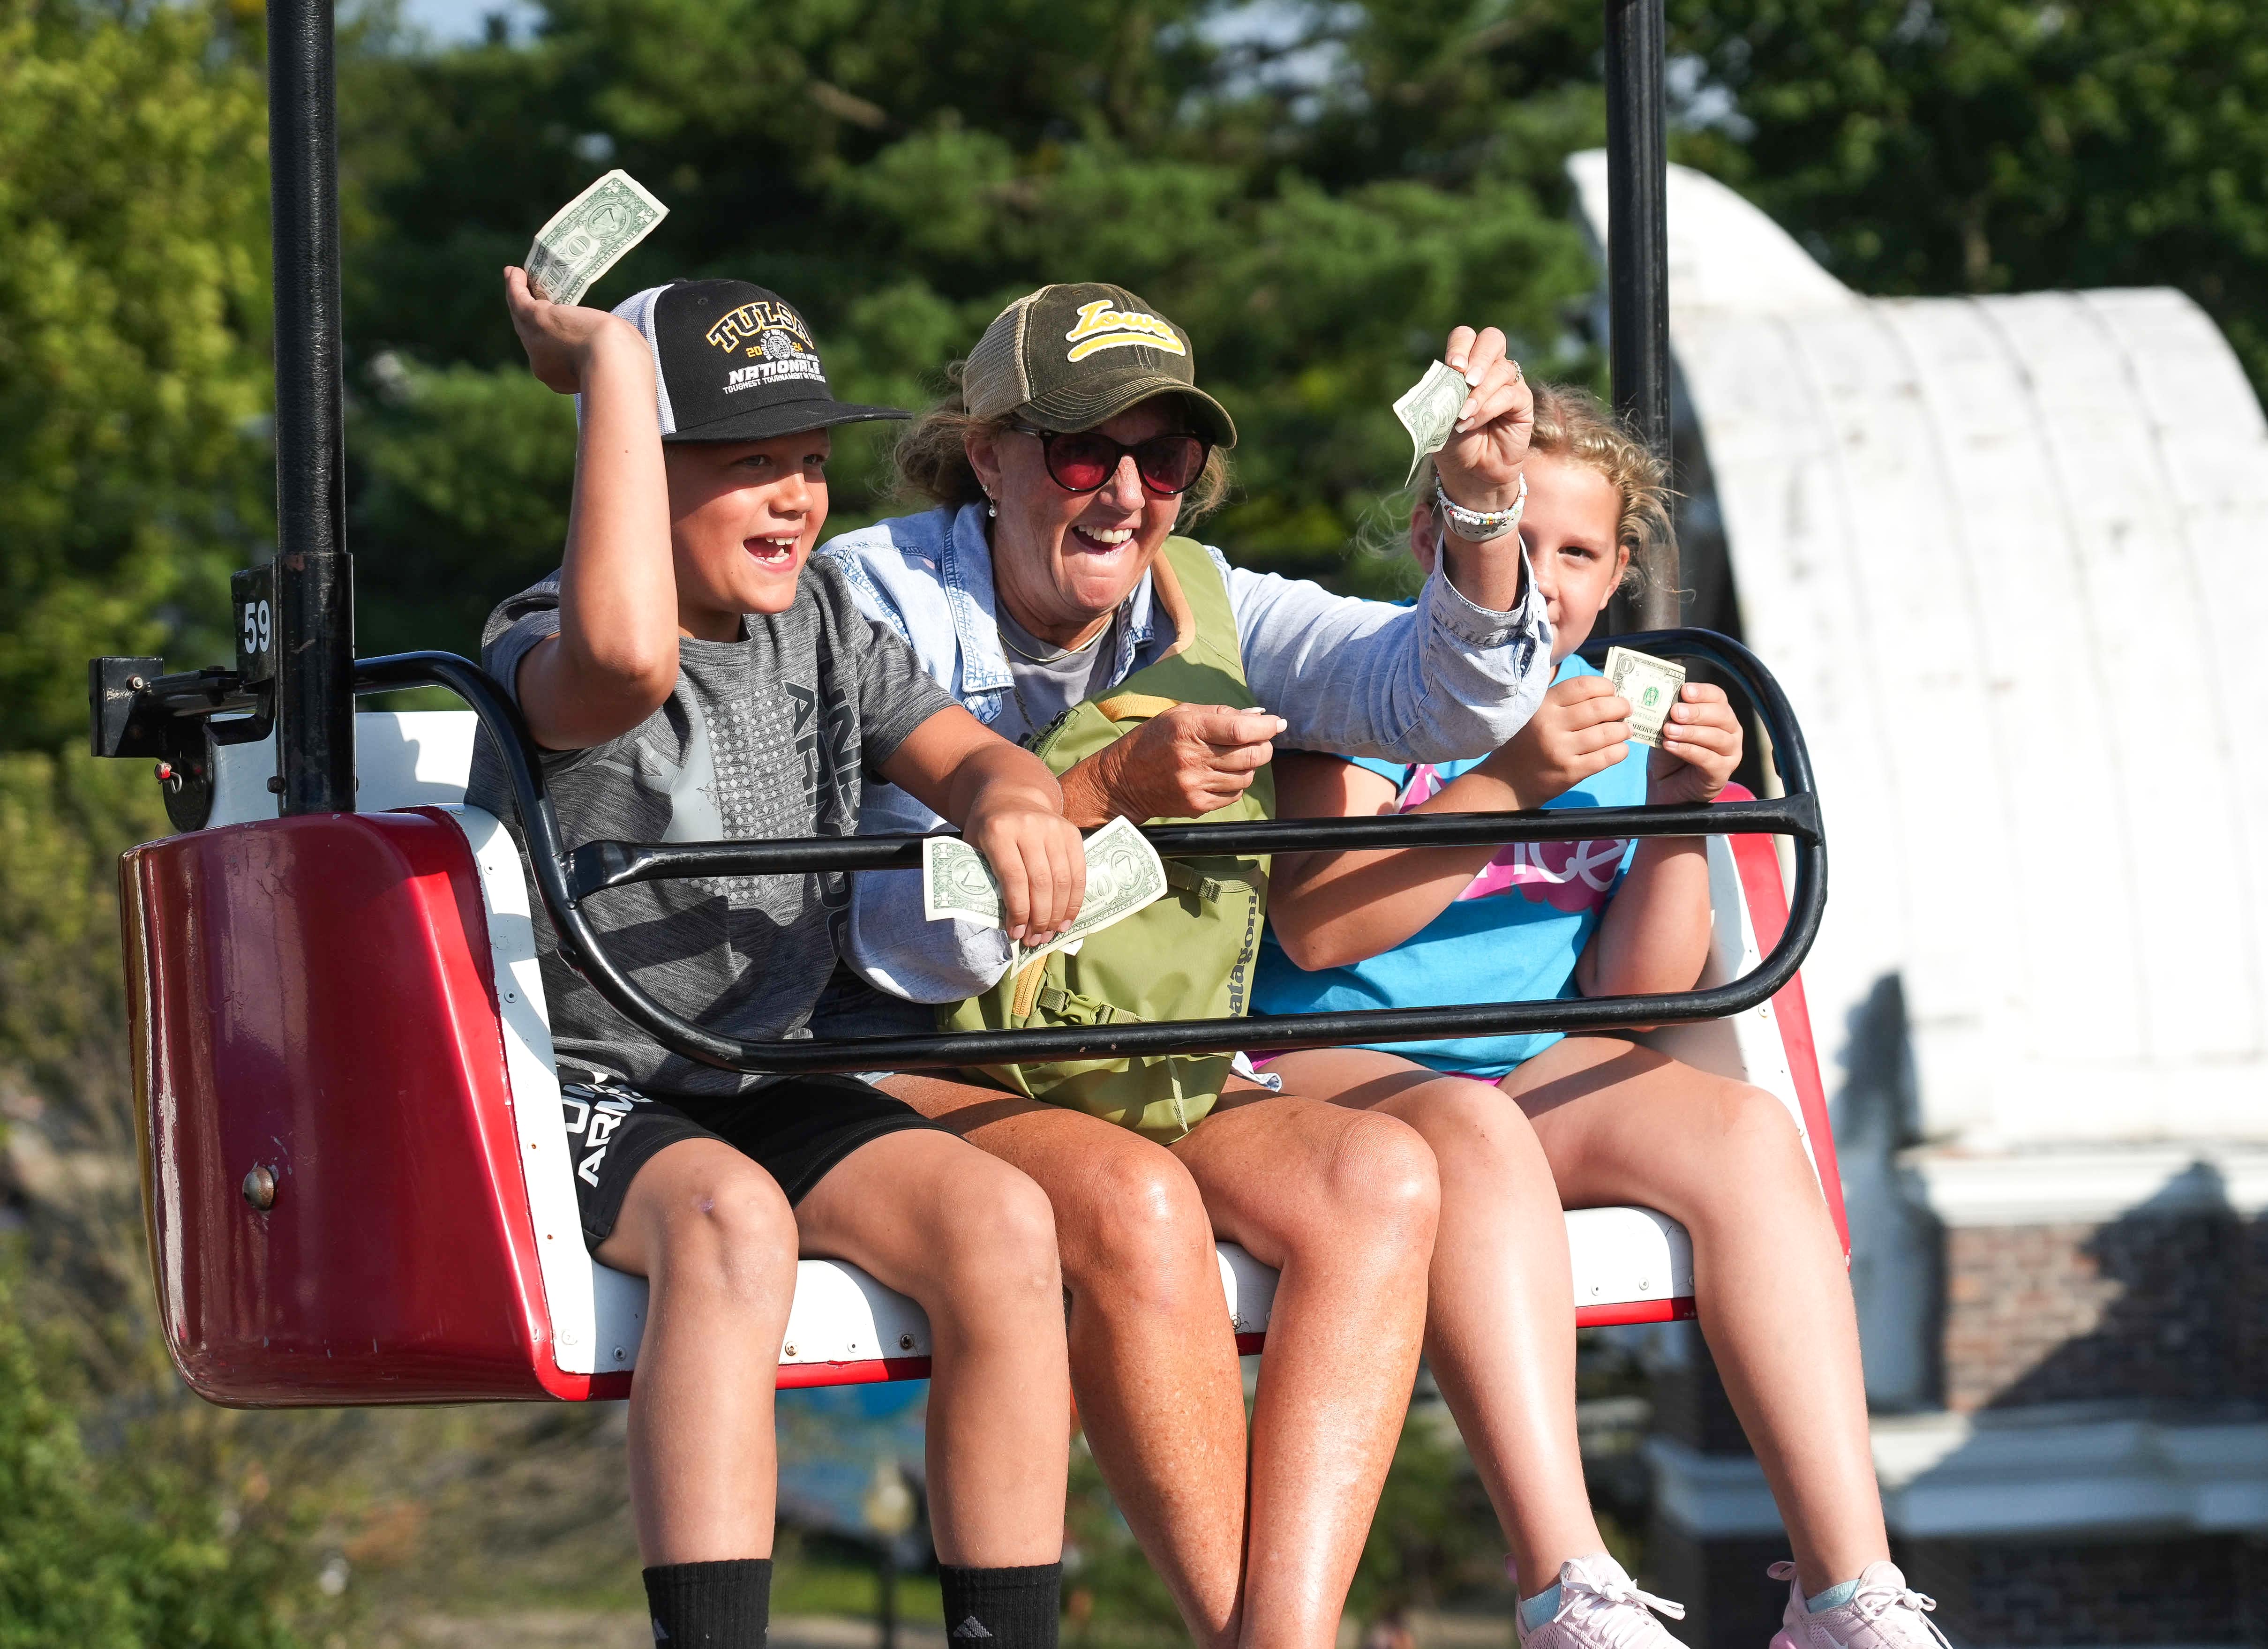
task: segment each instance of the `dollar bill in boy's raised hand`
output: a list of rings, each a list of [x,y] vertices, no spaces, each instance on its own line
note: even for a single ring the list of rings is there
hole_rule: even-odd
[[[556,213],[537,234],[525,261],[530,285],[536,295],[559,304],[576,305],[601,276],[647,235],[667,214],[667,208],[624,172],[617,168],[605,173]]]
[[[1617,694],[1631,706],[1632,739],[1656,749],[1661,747],[1661,731],[1671,707],[1677,702],[1687,674],[1683,666],[1630,649],[1615,645],[1607,652],[1603,671]]]
[[[1393,404],[1395,414],[1411,436],[1414,452],[1405,486],[1424,458],[1441,450],[1454,434],[1457,416],[1472,390],[1464,375],[1438,359],[1431,363],[1424,377]]]
[[[1012,965],[1019,971],[1030,961],[1074,944],[1147,906],[1167,891],[1163,866],[1153,849],[1129,821],[1118,817],[1086,838],[1086,885],[1079,914],[1071,925],[1043,946],[1017,946]],[[956,917],[998,927],[1005,925],[998,882],[979,851],[964,839],[933,836],[924,843],[923,886],[924,914],[931,921]]]

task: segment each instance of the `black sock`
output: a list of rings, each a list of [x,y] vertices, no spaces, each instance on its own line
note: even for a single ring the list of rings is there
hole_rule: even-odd
[[[998,1568],[965,1568],[939,1564],[944,1614],[952,1649],[1055,1649],[1058,1640],[1062,1564],[1057,1564]]]
[[[772,1561],[764,1557],[652,1566],[643,1570],[655,1644],[675,1649],[762,1649],[766,1641]]]

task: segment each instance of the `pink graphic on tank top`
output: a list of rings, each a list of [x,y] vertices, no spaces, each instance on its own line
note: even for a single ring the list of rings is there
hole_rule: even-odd
[[[1571,915],[1600,909],[1609,902],[1628,843],[1621,838],[1509,844],[1500,850],[1457,896],[1462,901],[1515,893]],[[1440,791],[1444,784],[1432,764],[1415,764],[1400,799],[1398,811],[1410,812]]]

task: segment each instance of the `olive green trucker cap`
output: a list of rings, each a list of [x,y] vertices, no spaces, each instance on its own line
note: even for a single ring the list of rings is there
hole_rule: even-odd
[[[964,403],[970,413],[985,419],[1020,413],[1043,429],[1065,432],[1089,430],[1142,401],[1164,393],[1182,398],[1197,432],[1219,448],[1235,445],[1235,426],[1223,406],[1194,385],[1194,349],[1188,334],[1123,287],[1097,283],[1049,284],[1009,305],[990,326],[967,359],[963,372]]]

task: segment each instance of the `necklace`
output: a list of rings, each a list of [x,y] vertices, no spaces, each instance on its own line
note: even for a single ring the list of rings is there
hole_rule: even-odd
[[[1007,626],[995,612],[996,632],[1005,649],[1028,663],[1044,667],[1094,652],[1116,629],[1116,615],[1105,622],[1094,635],[1075,647],[1061,648],[1050,653],[1036,654],[1018,644],[1008,634]],[[1012,665],[1008,681],[1012,696],[1027,727],[1026,741],[1037,737],[1044,729],[1042,723],[1033,712],[1015,678],[1016,672]]]
[[[996,615],[996,629],[1004,646],[1028,662],[1042,665],[1055,664],[1074,656],[1088,652],[1094,649],[1113,627],[1110,619],[1106,619],[1094,635],[1076,646],[1061,648],[1050,653],[1035,653],[1020,645],[1009,636],[1006,625]]]

